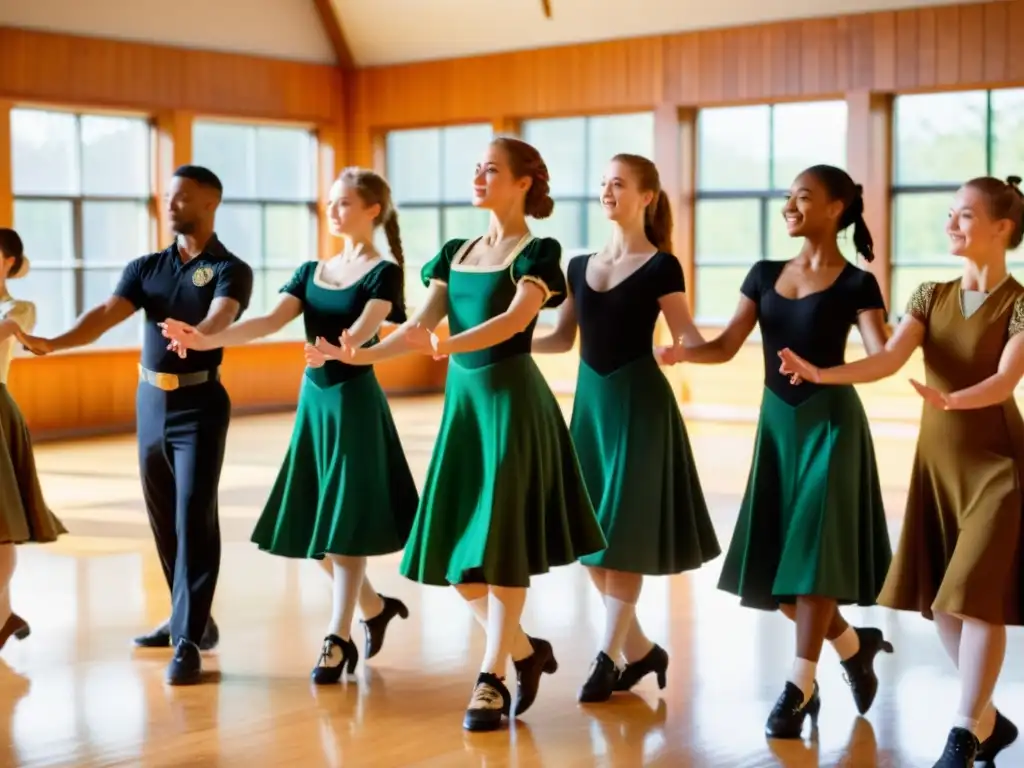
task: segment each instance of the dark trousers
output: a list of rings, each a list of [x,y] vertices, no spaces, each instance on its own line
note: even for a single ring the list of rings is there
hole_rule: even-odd
[[[209,619],[220,565],[221,543],[218,510],[218,488],[230,415],[230,399],[222,383],[215,381],[166,392],[141,381],[137,393],[137,436],[144,497],[162,567],[172,596],[170,631],[173,643],[183,637],[198,645]]]

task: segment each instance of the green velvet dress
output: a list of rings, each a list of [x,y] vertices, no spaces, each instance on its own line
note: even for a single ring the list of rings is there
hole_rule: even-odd
[[[530,354],[535,320],[526,329],[494,347],[450,357],[442,421],[400,572],[412,580],[435,586],[473,582],[512,587],[528,587],[531,577],[605,548],[605,541],[585,486],[567,426],[555,398]],[[555,239],[523,239],[505,264],[497,267],[463,266],[458,263],[473,243],[462,240],[449,241],[422,272],[425,284],[434,279],[448,284],[448,322],[453,335],[477,326],[507,310],[521,280],[532,281],[547,291],[549,308],[564,302],[566,286],[560,263],[561,248]]]
[[[853,386],[793,385],[779,370],[778,351],[787,347],[822,369],[843,364],[848,334],[862,311],[885,308],[877,282],[871,274],[849,263],[829,288],[799,299],[784,298],[774,288],[786,262],[762,260],[751,269],[740,292],[756,303],[765,359],[765,386],[749,476],[738,519],[722,569],[719,588],[739,596],[745,606],[771,610],[800,596],[828,597],[842,604],[875,605],[892,558],[871,433],[859,396]]]
[[[322,559],[325,555],[370,556],[396,552],[404,548],[419,499],[386,399],[371,366],[353,366],[329,359],[321,368],[307,368],[302,382],[291,441],[278,476],[251,538],[261,549],[285,557]],[[401,302],[402,270],[392,262],[382,261],[348,288],[336,288],[318,281],[319,263],[310,261],[299,268],[282,290],[302,301],[306,339],[311,343],[319,336],[333,341],[359,317],[370,299],[390,300],[394,307],[388,320],[402,323],[406,316]]]
[[[653,355],[653,335],[662,296],[685,291],[680,261],[670,253],[658,252],[624,281],[607,291],[595,291],[585,278],[590,255],[575,257],[568,266],[568,282],[574,300],[580,335],[580,363],[570,429],[590,496],[609,545],[605,550],[580,558],[584,565],[649,575],[667,575],[695,569],[722,553],[706,504],[683,419],[670,386]]]

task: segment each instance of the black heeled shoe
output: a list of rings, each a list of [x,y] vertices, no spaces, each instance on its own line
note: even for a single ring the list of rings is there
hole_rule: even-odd
[[[517,690],[515,708],[515,713],[517,717],[526,712],[535,701],[539,688],[539,684],[542,674],[554,674],[558,668],[558,663],[553,653],[553,649],[550,643],[544,639],[528,637],[534,652],[529,656],[513,663],[517,674]]]
[[[997,710],[995,724],[992,734],[978,747],[975,761],[988,763],[988,768],[995,768],[995,759],[1001,751],[1016,741],[1018,734],[1018,728]]]
[[[358,661],[358,649],[351,640],[345,640],[336,635],[332,634],[326,637],[317,664],[311,672],[311,680],[318,685],[337,684],[346,670],[350,676],[354,674]],[[331,652],[335,646],[342,651],[342,660],[336,665],[330,664]]]
[[[805,718],[810,716],[812,724],[812,729],[816,728],[821,705],[818,686],[815,680],[811,697],[804,704],[804,692],[792,682],[787,682],[785,688],[773,708],[766,723],[765,730],[767,737],[777,739],[800,739]]]
[[[977,738],[968,730],[954,726],[950,731],[945,748],[942,755],[932,768],[974,768],[979,746]]]
[[[511,698],[510,694],[502,679],[491,673],[481,673],[478,677],[471,699],[464,716],[463,726],[465,730],[478,732],[496,730],[500,727],[502,716],[509,717]]]
[[[578,699],[582,703],[595,703],[604,702],[611,698],[619,678],[619,673],[612,659],[602,651],[597,656],[592,665],[590,675],[581,688]]]
[[[669,658],[667,652],[656,643],[649,652],[641,659],[632,663],[627,663],[625,667],[621,672],[615,688],[616,691],[628,691],[640,681],[643,677],[652,672],[656,673],[659,689],[664,689],[667,683],[666,674]]]
[[[360,620],[364,627],[365,634],[364,655],[367,660],[374,657],[381,650],[389,622],[396,616],[406,620],[409,615],[408,609],[404,603],[396,598],[380,595],[384,606],[378,615],[366,620]]]
[[[859,651],[841,664],[845,671],[845,678],[850,687],[858,711],[862,716],[869,710],[876,696],[879,682],[873,666],[876,655],[881,652],[893,653],[893,645],[885,640],[881,630],[874,628],[858,628],[853,628],[859,639]]]

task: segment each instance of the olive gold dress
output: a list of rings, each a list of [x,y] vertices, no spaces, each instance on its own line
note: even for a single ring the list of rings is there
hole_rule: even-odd
[[[878,604],[895,609],[918,612],[929,619],[937,612],[969,617],[997,625],[1022,625],[1021,595],[1022,471],[1024,464],[1024,424],[1013,395],[1004,402],[978,409],[943,411],[925,402],[901,538]],[[1024,287],[1009,275],[974,307],[968,306],[971,297],[961,292],[961,280],[921,284],[912,296],[906,310],[926,326],[923,350],[927,385],[946,393],[970,388],[996,373],[1007,342],[1024,329]]]
[[[536,318],[525,329],[491,348],[452,355],[449,360],[442,420],[401,568],[402,574],[415,581],[434,586],[474,582],[507,587],[529,587],[530,578],[604,548],[606,543],[591,504],[570,435],[560,408],[530,353]],[[547,307],[559,306],[566,297],[566,282],[560,265],[561,247],[554,239],[525,236],[501,266],[464,265],[459,263],[478,240],[451,240],[421,271],[425,285],[433,279],[447,284],[448,318],[452,336],[475,327],[507,311],[521,281],[533,282],[545,291]]]

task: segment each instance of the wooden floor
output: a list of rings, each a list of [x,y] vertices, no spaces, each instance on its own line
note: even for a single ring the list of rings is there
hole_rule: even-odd
[[[314,564],[261,555],[247,540],[289,438],[290,416],[237,419],[231,429],[222,493],[223,562],[215,607],[223,642],[206,664],[221,675],[218,684],[171,690],[161,682],[169,651],[134,652],[129,638],[164,619],[169,603],[141,504],[133,437],[43,446],[36,451],[47,497],[74,534],[51,546],[23,549],[13,589],[15,606],[33,625],[29,640],[7,644],[0,660],[0,766],[332,766],[386,768],[651,766],[736,768],[766,766],[931,766],[941,750],[957,701],[957,678],[928,622],[878,609],[848,611],[850,621],[883,626],[897,650],[880,662],[881,692],[867,719],[858,718],[835,655],[826,647],[819,672],[823,709],[817,742],[769,744],[763,736],[764,720],[788,673],[793,655],[793,629],[782,617],[744,610],[715,587],[721,560],[692,575],[648,580],[638,612],[645,629],[671,653],[668,688],[659,692],[652,680],[604,705],[580,706],[574,699],[596,649],[603,619],[599,603],[580,566],[564,567],[535,580],[523,619],[526,631],[552,640],[561,665],[558,674],[545,677],[536,706],[513,728],[492,734],[466,735],[460,723],[483,648],[483,636],[453,590],[420,587],[398,576],[395,556],[371,561],[369,576],[380,591],[402,597],[412,609],[410,620],[394,623],[384,650],[347,685],[315,689],[308,680],[329,615],[328,580]],[[751,452],[753,424],[690,421],[691,439],[722,544],[728,543]],[[875,427],[880,468],[895,541],[916,429],[892,423]],[[422,479],[439,417],[439,400],[397,400],[392,404],[417,477]],[[1013,631],[997,702],[1011,718],[1024,723],[1024,640]],[[1024,765],[1024,739],[998,763],[1003,767]]]

